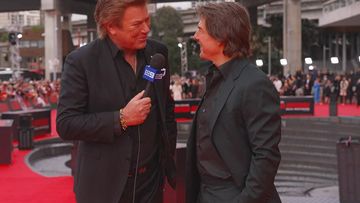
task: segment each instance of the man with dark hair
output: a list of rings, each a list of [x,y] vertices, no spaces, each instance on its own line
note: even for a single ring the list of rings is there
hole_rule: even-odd
[[[98,0],[95,11],[95,18],[98,28],[99,38],[85,46],[74,51],[67,56],[63,69],[57,119],[57,129],[61,138],[68,140],[75,140],[79,141],[74,183],[77,203],[115,203],[142,202],[162,203],[164,179],[165,175],[171,185],[175,187],[175,166],[173,158],[176,141],[176,124],[173,111],[174,103],[169,92],[169,69],[167,59],[168,52],[166,47],[158,42],[147,39],[150,28],[150,18],[148,13],[146,0]],[[145,65],[150,64],[151,57],[157,53],[165,56],[164,66],[155,68],[164,68],[166,73],[161,80],[156,80],[151,87],[149,96],[144,96],[144,91],[147,81],[142,78]]]
[[[206,90],[194,119],[187,147],[186,176],[186,199],[188,203],[206,203],[211,202],[218,203],[222,202],[231,203],[277,203],[281,201],[274,185],[274,180],[280,161],[280,152],[278,146],[281,134],[281,121],[278,94],[272,83],[263,72],[246,59],[251,54],[250,47],[250,41],[251,29],[249,17],[245,8],[238,3],[230,2],[218,3],[211,3],[202,5],[197,9],[200,19],[194,38],[200,45],[200,58],[212,61],[207,75]]]

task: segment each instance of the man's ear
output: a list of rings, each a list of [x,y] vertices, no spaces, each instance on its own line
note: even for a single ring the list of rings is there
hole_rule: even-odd
[[[107,31],[107,33],[109,33],[111,35],[115,35],[116,33],[116,29],[114,28],[116,28],[114,24],[115,23],[108,23],[104,25],[104,26]]]

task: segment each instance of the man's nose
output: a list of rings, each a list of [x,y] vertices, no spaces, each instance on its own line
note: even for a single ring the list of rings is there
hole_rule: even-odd
[[[146,23],[144,23],[142,31],[145,33],[148,33],[150,30],[150,25],[149,25]]]
[[[197,36],[197,31],[191,38],[196,41],[198,41]]]

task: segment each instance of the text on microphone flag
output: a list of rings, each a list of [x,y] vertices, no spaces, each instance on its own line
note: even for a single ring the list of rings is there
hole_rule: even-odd
[[[154,82],[155,78],[155,76],[157,73],[158,72],[157,69],[150,67],[152,66],[147,65],[146,67],[145,65],[145,70],[143,76],[143,78],[149,81]]]

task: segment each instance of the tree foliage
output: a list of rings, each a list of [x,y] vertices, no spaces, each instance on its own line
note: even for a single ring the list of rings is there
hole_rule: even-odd
[[[282,16],[278,15],[273,15],[266,20],[271,26],[269,27],[257,26],[253,28],[252,44],[253,52],[253,58],[257,59],[258,58],[263,60],[264,64],[261,68],[265,73],[268,73],[268,61],[269,63],[268,54],[268,49],[269,37],[271,37],[271,71],[272,75],[277,74],[281,74],[282,70],[282,67],[279,61],[283,54],[282,49],[283,51],[283,23]]]
[[[264,65],[262,68],[265,73],[269,72],[268,71],[268,37],[271,36],[271,46],[272,74],[281,74],[283,69],[279,62],[279,61],[283,56],[283,19],[282,15],[273,15],[266,19],[267,23],[271,25],[270,27],[264,27],[260,26],[254,27],[253,32],[252,45],[253,43],[253,57],[263,59]],[[320,40],[320,29],[315,21],[304,19],[302,21],[302,58],[311,57],[315,60],[321,58],[321,53],[322,53],[320,45],[321,45]]]
[[[8,33],[6,32],[4,32],[0,34],[0,42],[4,42],[8,41]]]
[[[178,42],[179,37],[183,37],[183,25],[182,21],[181,16],[174,8],[170,7],[163,7],[158,9],[152,19],[151,18],[152,24],[152,38],[162,41],[168,47],[169,51],[169,62],[171,73],[180,73],[181,62],[180,55],[180,50],[178,46],[179,40]]]

